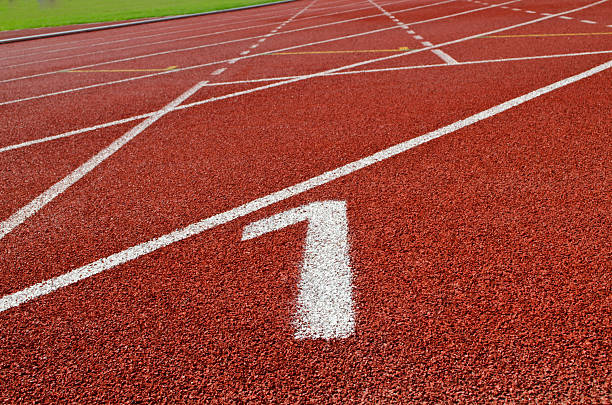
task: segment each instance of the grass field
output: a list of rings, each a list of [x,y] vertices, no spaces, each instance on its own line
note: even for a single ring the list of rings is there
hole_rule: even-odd
[[[270,2],[274,0],[173,0],[169,1],[155,0],[0,0],[0,31],[40,27],[66,25],[92,22],[113,21],[209,11]]]

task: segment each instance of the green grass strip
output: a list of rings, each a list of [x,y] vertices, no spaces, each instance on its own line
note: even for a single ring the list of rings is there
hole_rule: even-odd
[[[273,0],[0,0],[0,31],[20,29],[109,21],[119,21],[133,19],[195,13],[239,7],[269,2]]]

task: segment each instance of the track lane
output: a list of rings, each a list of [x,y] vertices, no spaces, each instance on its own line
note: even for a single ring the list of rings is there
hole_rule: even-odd
[[[611,307],[607,297],[609,257],[606,242],[607,218],[608,129],[607,71],[355,174],[178,243],[0,315],[1,365],[13,382],[0,396],[9,398],[116,402],[221,398],[225,401],[251,399],[272,401],[302,398],[372,401],[458,401],[467,396],[475,400],[604,401],[610,388],[607,353]],[[610,59],[608,54],[565,59],[440,67],[411,71],[324,77],[172,113],[92,176],[8,239],[1,241],[4,288],[16,288],[90,261],[258,196],[439,126]],[[352,261],[356,274],[357,336],[333,342],[293,341],[291,325],[305,228],[302,224],[247,242],[239,242],[244,225],[298,205],[324,199],[347,199]],[[142,94],[153,108],[176,89],[167,83]],[[228,69],[219,79],[245,78],[247,62]],[[214,95],[250,88],[250,84],[204,89]],[[70,148],[57,144],[52,152],[71,159]],[[28,157],[43,160],[46,144]],[[119,110],[143,108],[125,102]],[[399,57],[405,64],[422,55]],[[88,112],[105,118],[109,110]],[[87,122],[82,113],[71,118]],[[66,126],[58,117],[53,125]],[[31,186],[21,192],[36,193]]]
[[[19,272],[10,271],[8,275],[22,279],[21,287],[41,280],[32,279],[31,269],[41,269],[47,255],[55,255],[56,246],[70,246],[71,255],[44,268],[45,274],[56,275],[164,233],[220,211],[217,199],[229,208],[317,174],[406,139],[406,134],[420,135],[508,99],[510,95],[518,95],[586,69],[610,57],[600,56],[572,60],[572,65],[550,67],[544,75],[541,68],[550,66],[550,61],[538,61],[527,65],[520,83],[495,84],[511,66],[500,64],[477,67],[483,73],[465,78],[475,68],[470,66],[443,70],[455,86],[448,97],[441,97],[436,70],[414,71],[407,82],[405,74],[399,72],[376,75],[342,76],[316,79],[327,83],[350,82],[351,92],[329,89],[323,94],[306,82],[280,88],[273,94],[262,92],[179,112],[162,120],[133,141],[84,179],[0,241],[11,253],[4,259],[8,269],[19,268]],[[42,232],[47,237],[43,240],[31,237],[42,234],[38,227],[52,226],[57,220],[81,236]],[[297,111],[294,104],[283,100],[305,99],[306,95],[327,107],[318,110],[315,125],[309,103]],[[388,100],[396,108],[392,110],[385,104],[373,110],[371,88],[378,88],[377,98]],[[19,254],[22,249],[38,252],[31,263]],[[390,132],[386,123],[399,121],[402,129]],[[17,288],[15,281],[2,283],[6,293]],[[92,229],[78,224],[88,218],[98,224]],[[484,84],[496,91],[485,94],[478,90]],[[304,123],[309,121],[316,132],[305,132]],[[367,115],[351,114],[350,111],[368,111]],[[310,150],[306,145],[317,144],[317,150]],[[408,91],[397,92],[399,83]],[[147,216],[137,216],[136,212],[147,212]],[[64,212],[61,218],[54,212]]]
[[[593,253],[603,249],[600,232],[606,228],[603,217],[586,214],[601,211],[607,202],[602,194],[607,122],[591,120],[593,110],[605,116],[605,95],[598,90],[610,79],[606,72],[555,93],[375,167],[249,217],[195,237],[87,281],[79,288],[71,287],[1,316],[14,327],[3,330],[5,358],[21,359],[7,368],[17,383],[10,385],[12,398],[26,398],[34,394],[30,380],[56,389],[43,391],[51,399],[69,398],[114,400],[208,398],[241,399],[248,393],[257,398],[331,397],[372,400],[453,401],[469,396],[485,401],[495,398],[553,400],[604,399],[607,390],[605,348],[609,338],[601,322],[611,309],[604,290],[610,276],[600,270],[606,258]],[[349,200],[352,248],[360,312],[358,333],[354,338],[332,342],[295,342],[288,327],[291,312],[304,229],[301,225],[248,243],[239,242],[240,229],[251,221],[312,200],[343,197]],[[586,101],[572,110],[558,109],[569,97]],[[338,391],[338,375],[342,375],[344,390]],[[490,75],[489,67],[480,67],[483,74]],[[31,373],[35,366],[46,373]]]

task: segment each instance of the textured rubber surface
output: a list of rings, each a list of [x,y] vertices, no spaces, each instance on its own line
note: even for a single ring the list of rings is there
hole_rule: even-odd
[[[197,83],[209,82],[0,239],[0,298],[272,194],[558,82],[559,88],[372,165],[252,211],[71,284],[7,309],[0,304],[0,399],[10,403],[61,402],[420,402],[454,403],[527,402],[610,403],[612,388],[610,199],[611,68],[566,82],[612,60],[612,14],[610,2],[491,34],[491,38],[462,39],[591,5],[592,0],[547,1],[525,0],[505,5],[472,1],[302,0],[269,8],[8,45],[0,61],[6,67],[0,74],[0,222],[6,219]],[[354,320],[351,336],[328,339],[295,339],[309,224],[301,221],[249,239],[242,235],[248,224],[324,200],[345,203],[348,238]],[[460,40],[440,48],[459,63],[449,64],[425,47]]]

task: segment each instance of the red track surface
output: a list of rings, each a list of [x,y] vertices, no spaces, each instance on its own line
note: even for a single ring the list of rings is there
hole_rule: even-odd
[[[612,399],[612,251],[610,241],[611,69],[607,69],[358,171],[293,196],[0,312],[0,396],[4,402],[198,402],[213,399],[219,402],[494,402],[498,401],[611,403]],[[170,112],[0,239],[0,296],[5,296],[296,184],[611,61],[612,33],[612,3],[604,2],[576,12],[491,34],[492,38],[473,38],[439,48],[460,63],[448,64],[429,50],[344,69],[354,74],[326,75],[256,90],[286,78],[325,71],[424,47],[423,41],[442,44],[593,4],[588,0],[548,2],[525,0],[499,7],[472,1],[373,1],[409,27],[404,30],[368,0],[305,0],[276,7],[7,45],[2,47],[0,82],[0,218],[2,222],[142,121],[138,118],[97,130],[78,130],[157,111],[200,81],[210,82],[183,103],[208,102]],[[294,321],[307,224],[303,223],[241,242],[247,224],[303,205],[326,200],[346,200],[355,316],[354,333],[346,339],[294,339]],[[169,73],[134,71],[165,68],[179,66]],[[88,72],[68,73],[64,70],[91,65]],[[318,53],[270,55],[279,51]],[[581,55],[546,58],[540,56],[577,53]],[[43,139],[74,131],[59,140]]]

